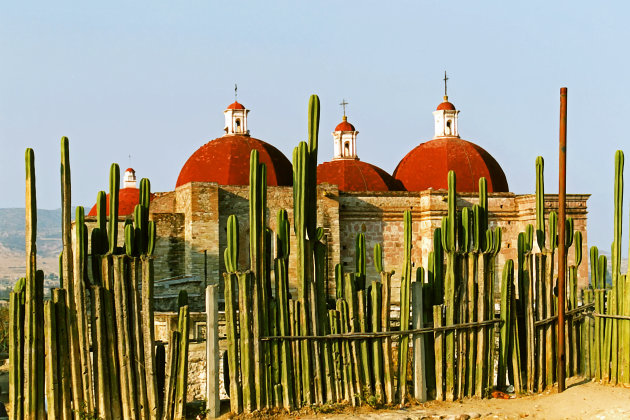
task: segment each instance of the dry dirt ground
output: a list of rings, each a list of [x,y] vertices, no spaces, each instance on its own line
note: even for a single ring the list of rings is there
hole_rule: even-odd
[[[333,413],[323,413],[307,412],[272,416],[278,419],[321,419],[341,420],[358,419],[392,420],[403,419],[417,420],[424,419],[466,419],[470,418],[493,419],[608,419],[630,419],[630,388],[613,387],[583,380],[579,378],[571,378],[567,383],[567,389],[560,394],[554,389],[539,395],[526,396],[510,399],[466,399],[459,402],[442,402],[432,401],[424,404],[412,405],[404,409],[388,409],[374,410],[368,407],[353,409],[349,407]],[[258,415],[257,417],[272,417],[268,415]],[[229,418],[229,414],[225,414],[222,418]],[[228,409],[227,405],[223,407],[224,411]]]

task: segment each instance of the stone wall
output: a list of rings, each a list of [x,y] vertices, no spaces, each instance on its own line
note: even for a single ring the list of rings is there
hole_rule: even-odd
[[[328,251],[329,294],[334,290],[334,266],[340,262],[346,271],[354,271],[355,237],[361,231],[367,236],[367,280],[377,279],[378,275],[373,267],[373,248],[376,243],[383,243],[385,269],[397,271],[393,278],[394,299],[398,294],[403,253],[403,212],[408,209],[412,212],[413,245],[412,258],[414,266],[427,266],[428,256],[433,246],[433,230],[441,225],[441,218],[447,214],[447,190],[430,190],[419,192],[381,192],[359,193],[339,192],[336,186],[322,183],[318,188],[318,226],[325,228]],[[222,256],[227,242],[226,226],[229,215],[236,214],[239,220],[240,246],[240,265],[242,269],[249,267],[249,229],[248,186],[222,186],[212,183],[191,183],[180,187],[174,192],[157,195],[152,205],[151,215],[158,225],[158,237],[156,256],[156,279],[189,276],[197,279],[202,297],[205,282],[222,284],[222,274],[225,270]],[[535,196],[509,193],[489,193],[489,222],[491,227],[499,226],[502,230],[502,248],[498,260],[500,268],[508,257],[516,261],[518,233],[525,230],[528,223],[535,224]],[[289,221],[293,224],[293,196],[291,187],[267,187],[268,226],[275,231],[277,211],[283,208],[287,210]],[[583,232],[583,255],[587,255],[586,212],[588,195],[567,195],[567,216],[574,217],[575,229]],[[478,202],[477,194],[461,192],[458,196],[458,208],[469,207]],[[296,240],[291,239],[290,279],[295,279]],[[546,213],[557,207],[557,195],[547,195],[545,199]],[[579,275],[582,287],[587,281],[588,264],[581,264]],[[290,290],[295,290],[295,282],[290,280]],[[574,258],[572,249],[569,255],[570,264]]]

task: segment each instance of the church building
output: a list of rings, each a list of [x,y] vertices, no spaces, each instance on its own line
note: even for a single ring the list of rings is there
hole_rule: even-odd
[[[362,231],[366,236],[368,281],[379,277],[372,264],[373,248],[377,242],[383,245],[385,270],[396,270],[392,285],[399,288],[403,251],[403,212],[411,209],[413,222],[412,263],[427,267],[428,255],[432,248],[432,236],[447,211],[447,175],[450,169],[456,171],[459,208],[477,203],[479,177],[485,177],[488,185],[490,227],[500,226],[503,231],[499,266],[509,257],[516,261],[518,233],[525,230],[527,224],[535,224],[534,161],[522,163],[532,167],[532,194],[518,195],[510,192],[505,173],[497,161],[481,146],[461,138],[458,120],[459,110],[445,97],[433,112],[435,128],[432,140],[420,142],[412,151],[401,150],[401,159],[393,174],[360,159],[359,132],[345,115],[332,132],[334,155],[319,165],[317,170],[318,194],[318,226],[324,227],[328,253],[329,293],[334,291],[334,266],[340,262],[348,272],[354,270],[355,237]],[[154,193],[151,205],[151,217],[156,223],[157,233],[155,269],[157,306],[166,310],[179,289],[187,288],[194,310],[203,310],[203,291],[205,284],[219,283],[225,269],[222,256],[227,242],[226,227],[228,216],[236,214],[240,223],[240,268],[248,268],[248,193],[250,152],[257,149],[260,161],[267,165],[268,225],[274,231],[278,209],[286,209],[291,221],[293,217],[292,165],[289,159],[273,145],[251,136],[249,125],[249,110],[236,100],[226,108],[224,135],[206,143],[193,153],[181,169],[173,191]],[[568,194],[567,199],[567,217],[573,217],[575,226],[583,235],[583,255],[587,255],[587,194]],[[134,170],[130,168],[125,174],[125,188],[121,189],[120,214],[122,218],[132,214],[138,196]],[[545,195],[546,213],[557,207],[557,195]],[[580,279],[587,279],[587,264],[581,264]],[[290,268],[295,271],[295,249],[291,249]],[[328,140],[320,133],[320,144]],[[399,295],[394,289],[393,302]]]

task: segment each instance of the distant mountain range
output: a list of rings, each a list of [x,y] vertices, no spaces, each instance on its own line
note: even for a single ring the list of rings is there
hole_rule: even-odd
[[[5,298],[4,290],[25,274],[25,208],[6,208],[0,210],[0,298]],[[58,256],[62,249],[61,230],[61,209],[55,210],[38,210],[37,225],[37,240],[38,268],[44,270],[47,284],[56,282],[58,274]]]

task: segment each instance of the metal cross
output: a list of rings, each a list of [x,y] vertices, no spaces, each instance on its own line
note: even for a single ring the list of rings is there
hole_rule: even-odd
[[[235,82],[234,92],[235,94],[235,102],[237,99],[237,88],[238,90],[237,85]]]
[[[343,115],[346,116],[346,105],[348,105],[348,102],[345,101],[345,99],[342,99],[342,102],[338,105],[341,105],[343,108]]]
[[[447,96],[447,81],[450,79],[448,79],[446,71],[444,73],[444,91],[444,96]]]

